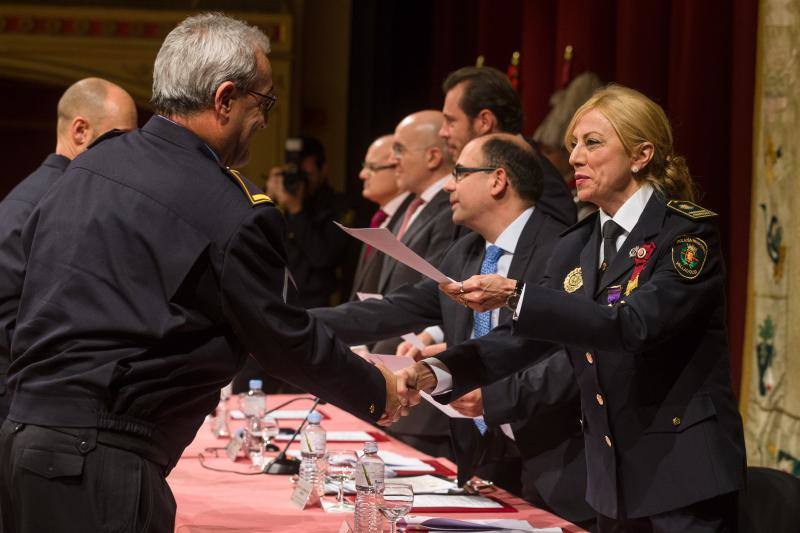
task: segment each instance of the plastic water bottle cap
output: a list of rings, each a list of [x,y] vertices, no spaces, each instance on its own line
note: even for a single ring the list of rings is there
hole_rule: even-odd
[[[367,453],[376,453],[378,450],[378,446],[376,442],[374,441],[368,441],[364,443],[364,452]]]
[[[263,384],[262,380],[258,379],[252,379],[250,380],[249,381],[249,388],[252,390],[261,390],[263,385]]]
[[[309,414],[308,418],[308,422],[314,424],[319,424],[321,420],[321,416],[319,412],[315,411],[314,411]]]

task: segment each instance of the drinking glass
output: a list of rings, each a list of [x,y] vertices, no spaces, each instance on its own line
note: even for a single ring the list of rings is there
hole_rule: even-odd
[[[390,521],[391,533],[396,533],[396,522],[402,517],[409,513],[413,505],[414,495],[412,487],[409,485],[401,483],[385,483],[378,489],[377,504],[378,509],[385,518]]]
[[[272,441],[279,433],[279,427],[277,421],[272,417],[268,415],[261,420],[263,447],[263,451],[271,452],[274,451],[279,451],[279,449]]]
[[[329,512],[353,512],[354,506],[344,501],[344,485],[345,481],[353,479],[358,459],[356,452],[352,450],[332,450],[328,452],[328,461],[327,476],[338,483],[338,492],[336,505],[326,510]]]

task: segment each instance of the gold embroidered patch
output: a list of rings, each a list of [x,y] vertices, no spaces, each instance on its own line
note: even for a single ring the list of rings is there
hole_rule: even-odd
[[[583,283],[582,275],[582,271],[580,267],[577,267],[568,273],[563,282],[564,290],[569,293],[575,292],[577,290],[582,287]]]
[[[717,216],[717,213],[716,213],[691,202],[683,200],[672,200],[667,203],[667,207],[691,219],[696,220],[710,218]]]
[[[229,173],[239,185],[250,201],[251,205],[257,205],[263,203],[271,203],[272,201],[270,197],[265,194],[257,193],[255,194],[251,193],[239,172],[233,169],[228,169]]]

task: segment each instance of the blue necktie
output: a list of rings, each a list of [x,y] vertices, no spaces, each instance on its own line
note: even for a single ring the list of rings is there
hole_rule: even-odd
[[[498,262],[504,251],[503,249],[494,245],[490,245],[486,250],[483,262],[481,266],[480,274],[497,274]],[[479,338],[489,333],[492,329],[491,320],[492,311],[487,311],[483,312],[474,312],[473,338]],[[487,426],[482,417],[474,419],[474,423],[482,436],[487,430]]]

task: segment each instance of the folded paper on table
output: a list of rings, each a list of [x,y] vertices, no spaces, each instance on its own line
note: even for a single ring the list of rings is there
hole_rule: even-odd
[[[426,494],[448,494],[453,490],[459,490],[458,485],[454,482],[430,475],[419,475],[421,476],[405,477],[393,480],[394,483],[406,484],[411,486],[416,497]]]
[[[403,264],[438,283],[449,282],[455,282],[401,242],[386,228],[348,228],[334,221],[342,230],[359,240],[383,252]]]
[[[470,495],[426,495],[424,494],[415,496],[413,507],[414,509],[435,508],[462,509],[474,509],[495,510],[504,509],[504,504],[493,499],[482,496]]]

